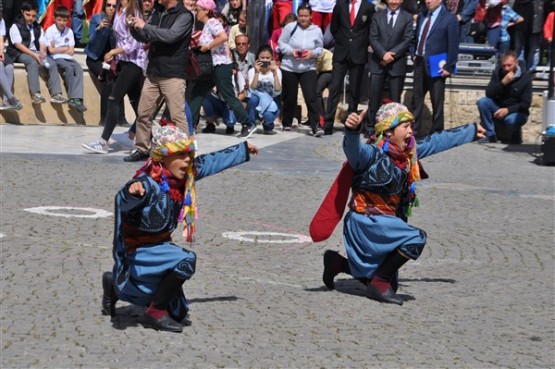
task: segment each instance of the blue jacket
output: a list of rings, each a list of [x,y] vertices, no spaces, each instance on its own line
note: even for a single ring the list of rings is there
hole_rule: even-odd
[[[426,73],[429,73],[429,69],[427,66],[427,60],[429,56],[443,53],[447,53],[446,65],[442,68],[451,73],[454,72],[458,58],[459,46],[459,25],[456,16],[447,11],[446,7],[441,4],[440,12],[428,33],[426,40],[425,47]],[[412,54],[414,56],[418,44],[420,31],[424,26],[424,22],[429,14],[427,10],[418,15]]]
[[[88,43],[84,50],[85,54],[91,59],[96,60],[103,58],[104,54],[107,50],[113,49],[116,45],[116,41],[115,36],[111,28],[106,27],[100,30],[95,29],[106,16],[102,13],[92,15],[89,26],[88,39]]]
[[[139,233],[152,235],[171,234],[177,227],[181,204],[176,202],[161,189],[160,185],[147,175],[141,175],[127,183],[117,194],[115,200],[115,224],[113,246],[114,265],[113,269],[118,297],[122,300],[141,306],[147,306],[153,295],[143,292],[149,288],[148,282],[153,280],[153,275],[162,276],[167,274],[168,265],[156,263],[160,261],[155,257],[149,260],[148,264],[142,264],[140,268],[135,268],[134,261],[141,258],[144,250],[147,254],[150,247],[163,245],[178,246],[169,240],[157,243],[141,244],[134,250],[128,251],[124,227],[132,227],[134,233],[130,236],[135,236]],[[216,152],[201,155],[193,159],[197,172],[194,180],[199,180],[250,160],[246,141]],[[141,181],[146,192],[143,197],[136,197],[129,194],[128,188],[131,183]],[[186,309],[186,299],[181,295],[179,299],[182,304],[182,309]]]
[[[343,149],[348,161],[354,172],[352,187],[353,192],[369,191],[384,196],[401,195],[401,207],[406,206],[406,199],[403,199],[407,174],[405,170],[400,169],[382,149],[376,145],[362,143],[358,132],[346,129],[344,138]],[[462,126],[432,134],[417,142],[417,156],[419,160],[431,155],[471,142],[476,139],[476,123]]]

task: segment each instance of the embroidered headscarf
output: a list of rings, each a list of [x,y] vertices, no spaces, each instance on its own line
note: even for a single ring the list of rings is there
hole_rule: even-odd
[[[174,201],[183,203],[178,219],[178,221],[183,223],[183,235],[189,243],[194,241],[195,225],[194,220],[198,218],[198,212],[196,200],[195,178],[196,170],[194,163],[195,149],[194,141],[190,140],[185,132],[181,130],[172,123],[161,119],[159,125],[154,124],[152,128],[152,145],[149,159],[145,164],[134,176],[137,177],[143,173],[150,175],[160,186],[162,191],[167,193]],[[188,153],[191,159],[190,164],[187,168],[187,172],[185,180],[180,181],[172,177],[168,170],[161,163],[162,159],[178,153]]]
[[[390,145],[389,138],[383,134],[389,130],[392,130],[400,124],[414,121],[414,116],[405,105],[395,102],[391,102],[382,105],[378,110],[376,114],[376,119],[375,130],[377,137],[373,143],[382,148],[388,154],[398,167],[404,170],[408,168],[408,178],[407,182],[408,188],[409,205],[405,211],[407,217],[411,215],[413,206],[418,206],[418,200],[416,193],[415,182],[421,179],[420,171],[421,169],[417,158],[416,141],[413,135],[404,152],[401,152],[399,148],[395,145]]]

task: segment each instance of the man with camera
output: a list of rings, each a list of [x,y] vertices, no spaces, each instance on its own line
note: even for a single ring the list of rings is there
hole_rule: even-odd
[[[129,16],[127,21],[134,38],[149,45],[148,50],[148,65],[138,110],[135,150],[129,155],[123,158],[125,162],[144,161],[149,155],[151,139],[151,119],[160,96],[164,98],[173,122],[193,139],[193,133],[186,119],[184,110],[186,78],[185,68],[193,24],[193,15],[184,6],[182,0],[162,0],[163,11],[155,9],[148,24],[142,19]]]

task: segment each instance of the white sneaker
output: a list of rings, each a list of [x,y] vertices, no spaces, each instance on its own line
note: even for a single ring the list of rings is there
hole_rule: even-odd
[[[98,140],[96,140],[88,143],[84,143],[80,144],[86,149],[93,152],[103,154],[107,154],[109,150],[109,146],[107,142],[103,144]]]

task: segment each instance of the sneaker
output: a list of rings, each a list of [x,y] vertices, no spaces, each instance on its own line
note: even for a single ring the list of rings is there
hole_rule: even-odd
[[[233,126],[229,127],[226,127],[226,134],[231,135],[229,134],[234,134],[235,132],[235,130]]]
[[[497,139],[496,135],[492,135],[494,136],[486,137],[482,138],[477,141],[479,144],[496,143],[497,141]]]
[[[7,105],[8,105],[13,109],[17,110],[21,110],[23,107],[23,106],[19,100],[18,100],[15,96],[7,100]]]
[[[32,94],[32,103],[34,104],[38,104],[45,103],[46,101],[46,99],[42,96],[40,92],[37,92]]]
[[[244,125],[242,128],[241,133],[237,136],[240,138],[249,138],[256,130],[256,125],[254,125],[249,127],[249,126]]]
[[[74,98],[76,99],[70,99],[68,105],[73,108],[80,112],[85,112],[87,109],[85,105],[83,103],[82,99],[78,99]]]
[[[145,153],[143,153],[137,150],[133,150],[131,154],[123,158],[124,161],[127,162],[133,162],[142,161],[146,160],[149,156],[149,154]]]
[[[12,108],[7,102],[3,102],[0,106],[0,111],[13,110],[13,106]]]
[[[103,154],[107,154],[109,150],[109,146],[107,142],[103,144],[98,140],[97,140],[87,143],[82,143],[82,147],[83,147],[88,150],[93,152]]]
[[[324,130],[322,128],[318,127],[313,131],[314,138],[315,137],[320,137],[324,135]]]
[[[215,124],[211,123],[213,124],[208,123],[205,128],[202,129],[202,133],[214,133],[216,132],[216,128]]]
[[[291,127],[289,126],[283,126],[282,129],[282,131],[286,131],[287,132],[291,131]]]
[[[59,93],[52,96],[50,101],[51,103],[60,104],[66,103],[68,101],[62,96],[63,95]]]

